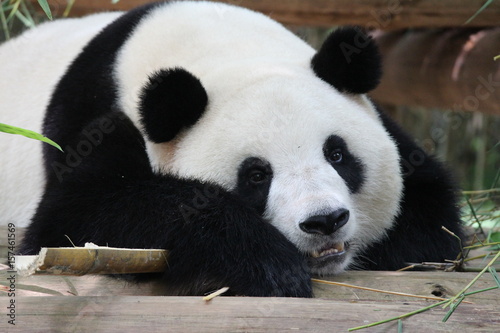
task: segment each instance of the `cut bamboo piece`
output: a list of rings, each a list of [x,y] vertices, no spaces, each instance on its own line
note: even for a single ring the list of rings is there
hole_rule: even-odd
[[[100,247],[88,242],[84,247],[60,248],[42,248],[38,256],[16,256],[15,261],[16,270],[23,275],[74,275],[79,276],[89,274],[123,274],[146,273],[165,272],[167,265],[167,261],[168,251],[159,249],[135,249],[104,247]]]

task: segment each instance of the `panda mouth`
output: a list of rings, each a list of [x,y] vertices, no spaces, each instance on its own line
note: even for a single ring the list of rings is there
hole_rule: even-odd
[[[348,244],[347,244],[343,242],[339,242],[319,250],[316,250],[309,253],[309,256],[316,259],[323,258],[331,256],[339,256],[345,254]]]

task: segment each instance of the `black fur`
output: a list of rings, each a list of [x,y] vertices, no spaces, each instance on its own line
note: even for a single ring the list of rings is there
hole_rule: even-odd
[[[228,285],[233,294],[257,296],[311,296],[310,275],[304,258],[284,236],[262,218],[261,214],[241,198],[246,192],[240,183],[242,193],[229,193],[217,185],[156,174],[152,171],[141,134],[115,104],[116,90],[111,73],[115,56],[136,25],[155,5],[150,5],[130,12],[110,25],[91,41],[69,68],[56,88],[44,122],[44,134],[63,145],[66,154],[47,147],[44,154],[47,177],[45,192],[33,220],[26,233],[21,249],[22,254],[34,254],[43,246],[71,246],[69,239],[80,247],[86,242],[118,247],[147,248],[164,248],[169,250],[168,269],[163,276],[170,294],[196,295]],[[402,213],[388,239],[366,251],[361,259],[367,269],[399,269],[407,261],[437,260],[441,257],[454,259],[455,242],[439,229],[442,224],[460,235],[453,189],[445,171],[432,159],[424,155],[423,164],[410,165],[413,169],[405,175],[405,192]],[[359,53],[352,54],[353,64],[337,71],[339,52],[329,50],[343,41],[355,38],[351,32],[341,32],[329,39],[311,62],[317,74],[340,90],[354,93],[365,92],[373,87],[378,79],[378,66],[366,68],[373,60],[370,44]],[[156,112],[165,92],[145,93],[143,99],[144,121],[153,140],[168,140],[180,129],[196,121],[206,102],[199,92],[194,112],[175,129],[169,129],[166,138],[154,122],[177,116],[168,112],[183,112],[184,108],[166,108],[160,118],[147,119],[151,108]],[[401,156],[411,163],[413,151],[420,151],[394,124],[383,116],[386,127],[399,143]],[[356,192],[363,177],[349,183],[351,191]],[[358,176],[362,175],[362,165],[354,163]],[[170,73],[159,73],[163,80],[168,82]],[[332,66],[323,58],[333,54]],[[272,175],[272,170],[264,166],[264,171]]]
[[[410,263],[433,262],[442,262],[446,259],[455,260],[460,251],[460,244],[458,240],[443,230],[442,225],[463,239],[463,234],[457,201],[458,193],[455,183],[448,171],[434,158],[428,155],[392,120],[379,110],[380,115],[387,130],[398,144],[404,181],[404,191],[401,206],[401,212],[397,218],[394,226],[388,233],[386,238],[371,246],[359,256],[358,262],[364,269],[379,270],[395,270],[405,267]]]
[[[69,239],[77,246],[83,246],[85,242],[118,247],[141,248],[162,248],[170,250],[168,264],[169,270],[162,276],[170,294],[197,295],[228,285],[232,294],[255,296],[285,296],[308,297],[312,295],[309,271],[305,260],[292,243],[235,195],[227,192],[215,185],[157,175],[152,172],[142,136],[115,104],[116,90],[111,73],[116,54],[137,24],[156,4],[139,8],[126,14],[108,26],[88,44],[69,68],[57,86],[49,105],[44,123],[44,133],[65,147],[65,154],[49,149],[44,150],[47,180],[45,191],[33,220],[26,233],[21,249],[22,254],[34,254],[43,246],[71,246]],[[146,108],[157,103],[160,97],[145,94]],[[166,109],[165,113],[174,112],[183,110]]]
[[[102,141],[63,182],[47,187],[32,223],[26,233],[21,252],[27,254],[37,253],[42,246],[51,247],[81,245],[87,242],[116,247],[149,248],[162,248],[170,250],[168,261],[168,270],[163,276],[169,294],[198,295],[229,285],[232,294],[255,296],[286,296],[311,297],[310,277],[306,263],[295,247],[285,237],[238,197],[227,192],[215,185],[157,175],[152,172],[140,133],[125,116],[113,113],[102,116],[113,121],[114,131],[105,135]],[[100,121],[98,117],[88,129],[98,129]],[[86,140],[83,135],[77,139]]]
[[[143,88],[141,96],[141,101],[139,109],[141,117],[141,121],[150,140],[157,143],[166,142],[172,140],[181,130],[194,124],[201,116],[208,102],[208,96],[200,81],[190,73],[181,68],[166,70],[162,70],[151,76],[147,85]]]
[[[139,7],[129,12],[119,18],[108,26],[89,43],[71,65],[56,87],[52,98],[47,109],[47,114],[44,120],[43,129],[44,134],[60,144],[65,151],[64,155],[57,151],[44,146],[45,165],[49,182],[54,181],[60,181],[61,172],[53,163],[66,164],[71,151],[68,147],[75,149],[79,141],[75,140],[75,133],[79,133],[91,122],[115,107],[116,95],[116,88],[113,77],[112,68],[118,50],[128,38],[130,33],[146,14],[160,4],[155,3]]]
[[[324,142],[323,151],[325,157],[343,179],[346,183],[351,193],[357,193],[362,186],[364,181],[364,167],[361,161],[350,152],[344,140],[336,135],[332,135]],[[341,154],[341,158],[338,162],[329,157],[332,153]]]
[[[373,40],[362,32],[359,28],[347,27],[335,30],[325,41],[311,61],[312,68],[318,77],[330,84],[338,90],[342,92],[360,94],[369,92],[377,86],[381,77],[381,64],[379,52]]]
[[[270,163],[260,158],[254,157],[249,157],[242,162],[238,171],[238,178],[237,185],[234,192],[246,202],[249,206],[254,208],[258,213],[262,215],[264,214],[268,196],[272,180],[273,172]]]

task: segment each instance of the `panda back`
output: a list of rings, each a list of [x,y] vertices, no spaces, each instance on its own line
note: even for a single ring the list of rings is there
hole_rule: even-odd
[[[103,28],[118,17],[122,13],[101,13],[81,18],[63,19],[43,24],[0,46],[0,62],[2,66],[2,75],[0,75],[0,99],[2,103],[0,110],[0,118],[2,123],[41,132],[45,110],[55,86],[73,60],[87,43]],[[42,143],[15,135],[0,134],[0,185],[0,215],[2,224],[13,223],[20,227],[26,226],[34,212],[42,193],[44,181],[42,163]]]

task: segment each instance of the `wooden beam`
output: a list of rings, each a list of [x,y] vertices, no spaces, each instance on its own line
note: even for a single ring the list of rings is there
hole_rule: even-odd
[[[407,0],[274,0],[229,0],[219,1],[241,6],[261,12],[285,24],[317,26],[358,25],[374,28],[391,29],[415,27],[444,27],[461,26],[479,10],[485,1],[481,0],[423,0],[417,1]],[[70,15],[77,16],[107,10],[127,10],[146,3],[152,2],[152,0],[134,0],[120,1],[114,5],[110,1],[94,0],[77,0],[74,5]],[[499,25],[500,9],[500,1],[494,1],[467,26],[495,26]],[[48,0],[55,13],[62,14],[66,6],[59,0]]]
[[[410,32],[397,32],[383,34],[377,37],[384,59],[384,75],[381,86],[370,95],[377,101],[386,105],[403,105],[444,108],[459,111],[478,111],[500,115],[500,61],[493,61],[493,57],[499,54],[500,27],[482,30],[463,29],[447,30],[414,30]],[[373,28],[389,29],[415,27],[462,26],[483,4],[485,0],[423,0],[419,1],[403,0],[278,0],[274,1],[254,0],[235,0],[231,1],[220,1],[239,5],[262,12],[284,23],[302,25],[322,25],[326,26],[350,24],[364,25]],[[79,15],[106,10],[126,10],[152,0],[137,0],[121,1],[113,6],[110,1],[94,0],[78,0],[74,6],[71,15]],[[500,21],[500,1],[494,1],[467,26],[497,26]],[[55,12],[61,13],[65,8],[59,0],[50,1]]]
[[[494,61],[494,57],[500,53],[500,27],[481,30],[473,29],[425,30],[406,32],[397,32],[375,35],[383,55],[384,73],[381,84],[371,95],[377,102],[392,105],[406,105],[444,108],[459,111],[477,111],[494,114],[500,114],[500,60]]]

